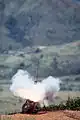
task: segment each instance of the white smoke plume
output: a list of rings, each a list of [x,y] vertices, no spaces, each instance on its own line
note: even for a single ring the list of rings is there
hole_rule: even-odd
[[[43,103],[44,100],[44,104],[47,105],[52,102],[53,102],[53,101],[55,97],[56,91],[57,93],[60,89],[60,81],[61,83],[60,79],[52,77],[53,76],[50,76],[47,78],[43,80],[41,81],[43,82],[37,82],[35,85],[34,80],[34,78],[26,71],[19,69],[21,70],[18,70],[16,74],[12,77],[12,83],[10,87],[11,93],[12,91],[14,95],[20,97],[24,99],[29,99],[33,101]]]

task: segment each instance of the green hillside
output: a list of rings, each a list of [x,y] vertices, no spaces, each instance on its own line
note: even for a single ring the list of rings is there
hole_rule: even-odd
[[[80,5],[78,1],[77,4],[71,0],[29,0],[2,0],[0,3],[0,52],[3,52],[7,50],[14,49],[18,49],[23,48],[27,46],[32,46],[39,45],[43,46],[50,45],[58,45],[73,42],[80,39],[80,17],[79,13],[80,9]]]
[[[64,45],[50,46],[46,46],[42,47],[40,46],[36,47],[36,46],[32,48],[27,47],[20,52],[21,51],[12,51],[11,55],[10,52],[11,52],[10,50],[8,54],[4,54],[0,56],[0,77],[3,78],[7,78],[11,76],[20,68],[28,70],[33,76],[35,76],[37,71],[39,72],[37,73],[39,77],[47,77],[48,75],[57,76],[63,76],[76,74],[80,74],[80,65],[79,67],[80,61],[80,43],[78,40],[77,42],[73,42],[69,44]]]

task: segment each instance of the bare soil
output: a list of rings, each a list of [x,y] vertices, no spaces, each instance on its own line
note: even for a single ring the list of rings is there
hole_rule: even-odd
[[[70,111],[66,110],[64,111],[60,111],[46,112],[44,114],[44,112],[33,115],[27,114],[21,114],[7,115],[1,115],[1,119],[0,120],[80,120],[80,111]]]

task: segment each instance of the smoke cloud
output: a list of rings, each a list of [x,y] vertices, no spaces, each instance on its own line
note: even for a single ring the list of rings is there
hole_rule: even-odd
[[[34,80],[34,78],[26,71],[19,69],[21,70],[18,70],[16,74],[13,76],[11,80],[12,80],[12,83],[10,87],[10,91],[15,95],[13,96],[17,96],[20,97],[24,99],[29,99],[36,102],[40,102],[41,106],[43,103],[43,101],[45,105],[47,105],[54,101],[54,99],[57,91],[58,92],[60,89],[60,81],[61,83],[60,79],[52,77],[53,76],[50,76],[47,78],[43,80],[41,81],[43,82],[37,82],[35,85]]]

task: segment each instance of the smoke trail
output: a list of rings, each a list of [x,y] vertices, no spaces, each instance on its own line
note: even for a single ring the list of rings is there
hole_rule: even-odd
[[[60,80],[57,78],[53,78],[55,77],[50,76],[42,81],[43,82],[39,82],[36,84],[34,84],[34,78],[31,76],[30,75],[27,71],[22,70],[18,70],[16,74],[12,77],[12,83],[10,87],[11,92],[12,91],[15,96],[18,96],[24,99],[29,99],[36,102],[46,101],[43,103],[47,105],[52,102],[53,102],[55,95],[55,93],[59,91],[60,89]]]

